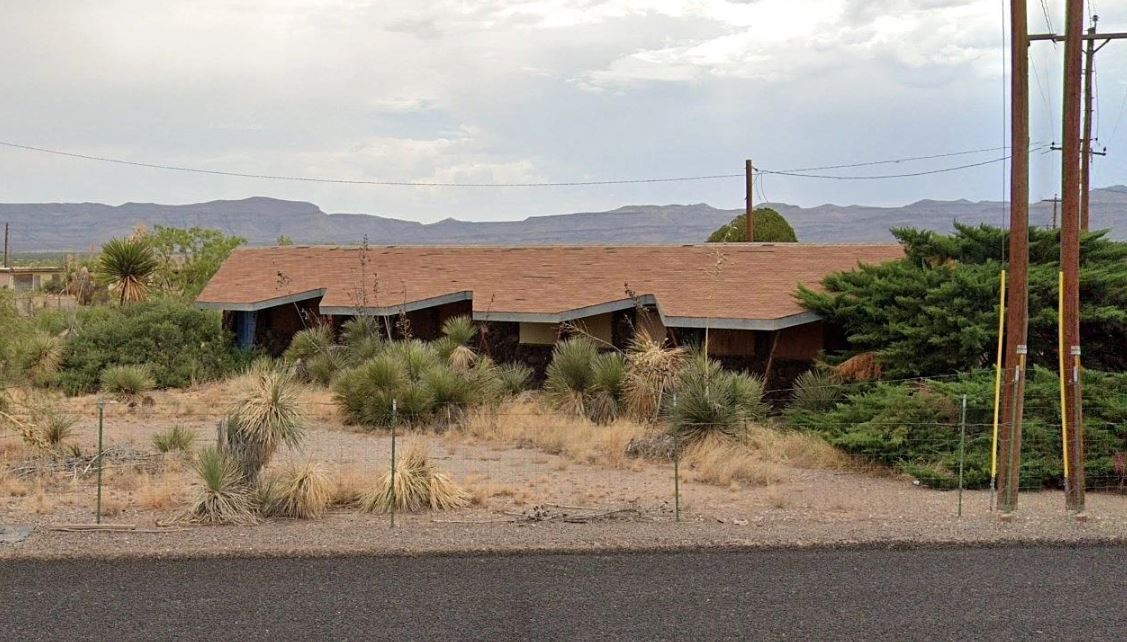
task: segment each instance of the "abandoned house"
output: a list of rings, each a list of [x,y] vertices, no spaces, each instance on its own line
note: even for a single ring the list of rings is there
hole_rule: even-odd
[[[542,373],[555,341],[578,328],[608,345],[624,347],[639,327],[676,344],[701,344],[707,327],[709,353],[729,366],[761,372],[786,370],[788,364],[808,364],[820,351],[842,346],[842,334],[799,305],[794,294],[799,283],[814,288],[831,272],[902,257],[898,245],[832,245],[743,243],[670,246],[425,247],[421,246],[356,247],[296,246],[238,249],[228,258],[197,299],[198,308],[220,310],[242,346],[258,346],[276,355],[285,349],[294,333],[317,323],[337,327],[355,315],[378,315],[393,336],[406,326],[415,338],[436,338],[445,319],[467,314],[484,327],[478,347],[498,361],[523,361]],[[402,315],[409,323],[395,322]]]

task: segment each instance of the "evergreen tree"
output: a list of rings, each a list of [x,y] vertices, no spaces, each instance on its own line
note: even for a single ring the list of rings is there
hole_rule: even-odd
[[[1004,254],[1008,247],[1008,231],[983,225],[976,227],[957,224],[953,235],[914,229],[892,230],[906,252],[903,260],[831,274],[823,280],[824,293],[800,287],[798,297],[805,307],[844,330],[853,352],[876,352],[888,377],[935,375],[989,366],[994,360],[997,340],[999,271],[1005,267]],[[1108,240],[1104,231],[1084,235],[1081,244],[1081,330],[1086,368],[1111,371],[1127,371],[1127,351],[1122,348],[1127,340],[1127,243]],[[1057,277],[1059,270],[1059,232],[1033,228],[1030,240],[1029,302],[1030,314],[1029,337],[1030,362],[1055,370],[1057,366]]]
[[[797,238],[793,229],[783,216],[773,209],[769,208],[760,208],[753,211],[754,242],[797,242]],[[725,225],[715,231],[708,237],[707,242],[743,242],[747,241],[745,215],[741,214]]]

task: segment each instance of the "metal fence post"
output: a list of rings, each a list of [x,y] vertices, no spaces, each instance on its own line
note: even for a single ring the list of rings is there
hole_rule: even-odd
[[[393,399],[392,404],[391,421],[392,425],[391,440],[391,472],[389,480],[389,494],[390,500],[389,504],[390,524],[390,528],[395,528],[395,485],[396,463],[396,436],[397,414],[397,400]]]
[[[967,401],[967,395],[962,396],[960,423],[960,436],[959,457],[958,480],[958,501],[957,516],[961,518],[962,514],[963,498],[965,455],[966,423]]]
[[[681,444],[681,439],[679,435],[673,434],[673,458],[674,480],[674,504],[675,522],[680,522],[680,504],[679,481],[679,463]],[[676,394],[673,394],[671,401],[674,409],[676,408],[677,400]]]
[[[98,437],[96,458],[98,462],[97,471],[97,486],[95,523],[100,524],[101,520],[102,491],[103,469],[103,434],[104,412],[105,403],[104,399],[99,398],[98,403]]]

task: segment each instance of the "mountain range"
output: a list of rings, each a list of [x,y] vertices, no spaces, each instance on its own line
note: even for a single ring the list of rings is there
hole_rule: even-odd
[[[138,226],[210,227],[247,238],[251,245],[272,245],[281,234],[305,244],[359,244],[365,236],[372,245],[461,244],[530,245],[541,244],[651,244],[700,242],[741,211],[718,209],[705,204],[673,205],[631,205],[609,211],[534,216],[515,222],[467,222],[450,218],[430,224],[366,214],[326,213],[313,203],[253,197],[245,199],[178,205],[130,203],[115,206],[95,203],[50,203],[0,204],[0,222],[10,222],[13,252],[83,251],[117,236],[125,235]],[[792,224],[801,242],[851,243],[892,241],[889,228],[908,226],[950,231],[954,222],[1004,224],[1009,214],[1006,202],[923,200],[899,207],[843,206],[828,204],[807,208],[781,203],[761,204],[776,209]],[[1127,240],[1127,185],[1092,190],[1090,208],[1092,229],[1110,229],[1112,237]],[[1033,225],[1048,226],[1053,219],[1053,203],[1032,203],[1029,216]]]

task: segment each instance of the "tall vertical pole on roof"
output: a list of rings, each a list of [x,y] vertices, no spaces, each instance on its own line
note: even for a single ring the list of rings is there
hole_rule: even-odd
[[[1064,312],[1063,317],[1066,354],[1066,368],[1065,407],[1061,411],[1067,415],[1070,465],[1066,505],[1070,509],[1078,512],[1084,510],[1084,445],[1080,372],[1079,279],[1081,213],[1080,206],[1081,73],[1084,6],[1083,0],[1067,0],[1066,13],[1062,139],[1061,269],[1064,275]]]
[[[1024,393],[1024,356],[1027,350],[1028,310],[1028,234],[1029,118],[1028,31],[1026,0],[1011,0],[1011,152],[1009,246],[1008,278],[1010,285],[1007,295],[1004,370],[1009,383],[1003,387],[1001,416],[1009,420],[1002,423],[998,441],[1000,454],[998,474],[999,506],[1004,513],[1011,513],[1017,506]]]
[[[746,201],[745,223],[746,239],[748,243],[754,241],[754,224],[753,220],[754,202],[754,170],[752,162],[749,158],[745,163]]]
[[[5,221],[4,228],[4,235],[3,258],[3,267],[9,267],[9,223]]]

